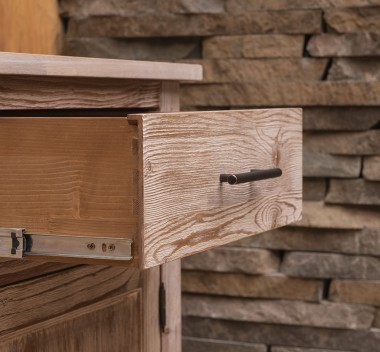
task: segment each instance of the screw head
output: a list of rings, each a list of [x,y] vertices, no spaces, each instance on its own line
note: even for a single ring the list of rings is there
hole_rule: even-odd
[[[88,245],[87,243],[87,248],[91,250],[94,250],[96,247],[94,243],[89,243]]]
[[[114,251],[116,248],[115,244],[110,244],[108,248],[110,251]]]

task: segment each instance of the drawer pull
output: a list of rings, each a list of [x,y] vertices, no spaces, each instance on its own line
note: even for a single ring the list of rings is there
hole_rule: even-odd
[[[252,170],[249,172],[238,174],[220,174],[220,182],[227,182],[231,185],[256,181],[262,180],[279,177],[282,175],[282,170],[279,168],[272,168],[274,169],[260,170]]]

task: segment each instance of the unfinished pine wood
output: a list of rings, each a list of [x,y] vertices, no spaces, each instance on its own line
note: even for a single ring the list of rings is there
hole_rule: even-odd
[[[60,52],[61,43],[63,35],[63,30],[59,14],[58,5],[57,0],[11,0],[0,0],[0,51],[42,54],[56,54]],[[0,67],[6,68],[1,62]],[[10,54],[18,57],[20,55]]]
[[[1,352],[20,352],[27,351],[50,352],[54,351],[77,352],[102,352],[117,351],[142,352],[141,319],[141,293],[139,289],[129,293],[116,296],[62,315],[40,323],[22,328],[10,334],[1,337],[0,348]]]
[[[143,163],[143,215],[144,267],[150,267],[183,257],[210,248],[294,222],[301,219],[302,195],[302,113],[300,109],[266,109],[257,110],[129,115],[130,120],[138,120],[141,159]],[[279,178],[232,186],[218,181],[220,173],[237,173],[246,172],[252,169],[267,169],[277,167],[282,169],[283,175]]]
[[[160,107],[160,112],[175,112],[180,110],[179,86],[179,82],[163,81],[161,84]]]
[[[82,79],[62,77],[12,76],[0,76],[0,110],[7,110],[34,109],[86,109],[149,108],[153,109],[158,107],[160,102],[160,83],[155,81],[140,81],[109,79],[85,78]]]
[[[72,77],[79,78],[88,77],[126,79],[167,80],[202,80],[202,65],[140,61],[107,59],[45,55],[5,53],[0,53],[0,75],[54,76],[63,77]]]
[[[139,200],[137,152],[134,147],[137,136],[137,127],[129,124],[126,118],[0,118],[0,227],[24,227],[30,233],[117,237],[125,237],[134,240],[135,252],[134,256],[137,262],[139,246],[137,234],[138,224],[138,204]]]
[[[56,273],[4,287],[0,289],[0,300],[1,304],[0,315],[0,340],[3,335],[19,328],[52,318],[108,297],[135,289],[140,286],[140,276],[141,272],[136,269],[130,269],[119,267],[93,266],[81,266]]]

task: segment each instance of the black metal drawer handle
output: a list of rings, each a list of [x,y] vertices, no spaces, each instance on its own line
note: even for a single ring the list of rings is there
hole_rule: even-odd
[[[220,174],[220,182],[227,182],[231,185],[256,181],[279,177],[282,175],[282,170],[279,168],[272,168],[274,169],[260,170],[251,170],[250,172],[238,174]]]

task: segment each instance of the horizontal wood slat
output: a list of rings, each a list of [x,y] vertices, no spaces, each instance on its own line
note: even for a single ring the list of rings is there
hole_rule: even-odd
[[[26,260],[17,260],[0,258],[0,287],[21,281],[34,278],[40,276],[48,274],[54,272],[65,270],[74,266],[70,264],[62,264],[46,262],[38,262]]]
[[[142,345],[141,324],[141,290],[136,290],[126,294],[116,296],[40,323],[22,328],[1,338],[0,347],[1,352],[12,352],[30,350],[42,352],[49,352],[59,350],[67,352],[99,352],[118,351],[141,352]]]
[[[2,304],[0,312],[0,342],[5,334],[23,327],[55,317],[100,300],[101,299],[131,290],[139,287],[141,280],[140,276],[141,272],[136,269],[130,269],[119,267],[91,266],[81,266],[76,268],[11,285],[0,289],[0,297]]]
[[[160,81],[146,81],[88,78],[81,79],[66,77],[46,77],[30,76],[32,77],[6,75],[1,77],[0,92],[0,110],[45,109],[105,109],[109,108],[113,109],[124,108],[147,108],[154,109],[159,107],[161,86]]]
[[[123,60],[91,58],[45,55],[6,53],[0,53],[0,75],[48,76],[57,77],[74,77],[78,78],[89,77],[95,77],[105,79],[111,78],[120,79],[170,80],[202,80],[202,65],[171,63]]]

